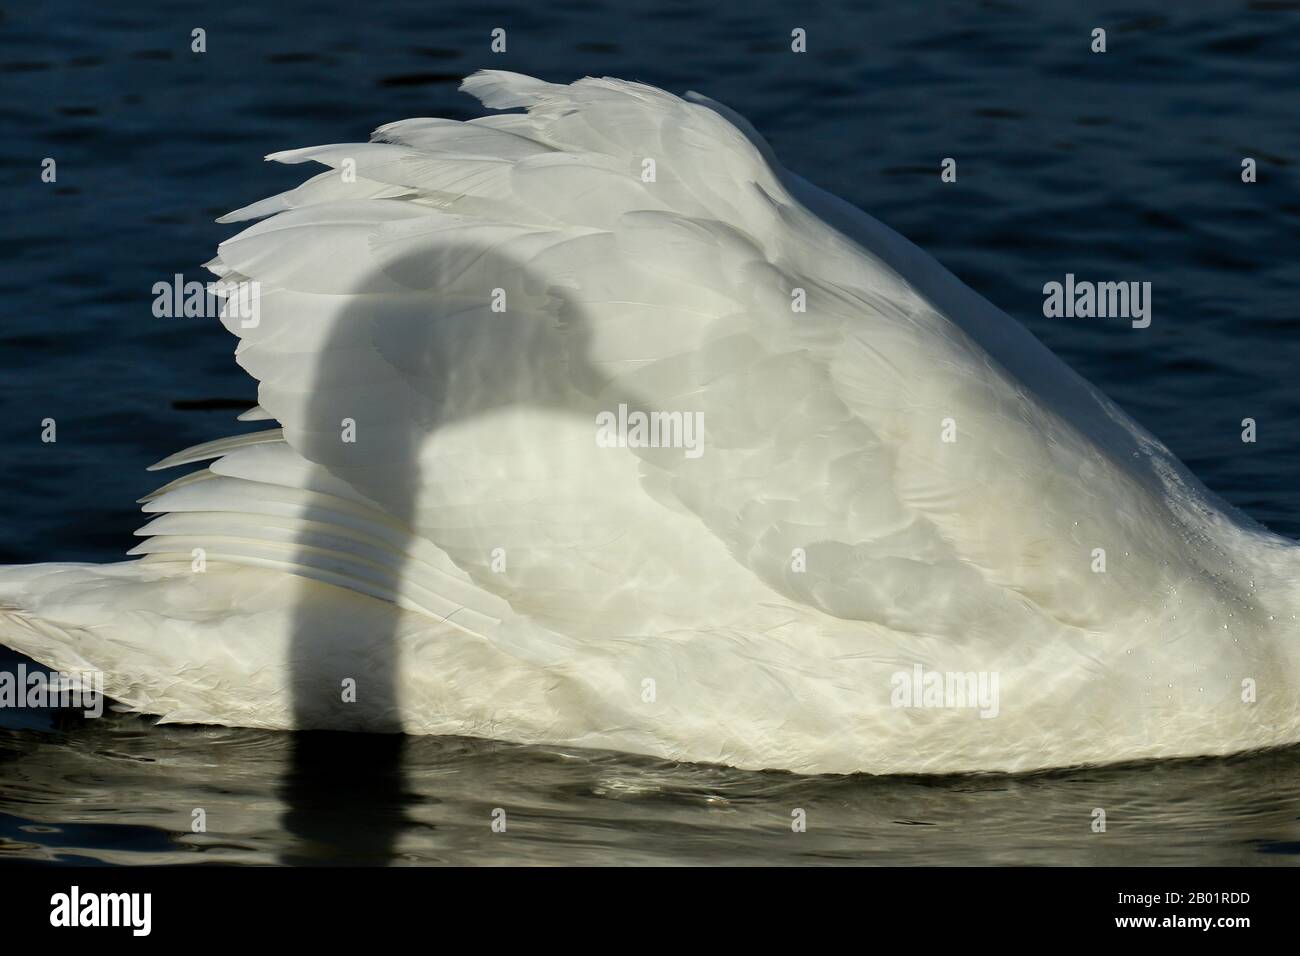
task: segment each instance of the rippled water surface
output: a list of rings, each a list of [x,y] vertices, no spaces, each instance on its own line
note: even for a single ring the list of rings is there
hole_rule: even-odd
[[[414,115],[476,116],[456,82],[477,67],[503,67],[563,81],[581,74],[612,74],[713,96],[747,114],[792,169],[856,203],[930,250],[978,291],[1005,308],[1163,439],[1216,491],[1283,534],[1300,536],[1300,393],[1294,375],[1300,356],[1300,190],[1297,183],[1300,2],[1099,4],[1084,17],[1069,3],[741,4],[562,2],[310,4],[294,0],[245,9],[196,2],[81,4],[55,1],[9,8],[0,22],[0,185],[5,201],[0,263],[0,563],[119,559],[141,521],[132,502],[155,485],[143,467],[180,447],[240,429],[229,420],[255,396],[215,321],[153,319],[150,287],[178,272],[193,280],[228,230],[215,216],[299,181],[303,171],[259,162],[271,150],[364,138],[377,124]],[[129,862],[442,862],[1293,863],[1300,859],[1300,755],[1295,752],[1028,776],[939,779],[804,778],[455,740],[272,734],[238,730],[156,727],[136,717],[55,724],[42,714],[0,713],[0,859]],[[1153,282],[1153,326],[1138,333],[1117,321],[1044,319],[1041,286],[1065,275]],[[1092,27],[1109,27],[1110,53],[1086,53]],[[791,27],[808,29],[809,54],[787,52]],[[938,181],[939,159],[959,159],[958,185]],[[488,53],[488,33],[507,27],[510,53]],[[37,443],[43,417],[59,421],[58,445]],[[1240,183],[1241,157],[1258,159],[1259,183]],[[58,184],[39,182],[41,158],[58,160]],[[208,54],[189,53],[192,28],[208,30]],[[1242,418],[1257,419],[1259,442],[1240,442]],[[790,832],[793,809],[807,811],[808,833]],[[190,833],[193,809],[206,811],[207,834]],[[1095,807],[1107,809],[1107,833],[1090,831]],[[507,810],[507,834],[489,827],[496,807]]]
[[[935,778],[809,777],[670,763],[615,754],[529,748],[461,739],[409,738],[397,763],[375,757],[375,748],[393,741],[364,735],[293,735],[234,729],[157,727],[137,718],[113,718],[57,733],[0,732],[0,862],[15,857],[76,862],[213,862],[537,864],[865,863],[894,864],[1294,864],[1300,857],[1300,752],[1288,751],[1223,760],[1185,761],[1038,775]],[[309,736],[321,760],[303,761],[293,751]],[[1092,833],[1093,810],[1107,809],[1107,832]],[[205,811],[207,833],[191,833],[194,808]],[[805,811],[808,831],[792,832],[793,811]],[[493,811],[505,810],[505,833],[492,832]]]

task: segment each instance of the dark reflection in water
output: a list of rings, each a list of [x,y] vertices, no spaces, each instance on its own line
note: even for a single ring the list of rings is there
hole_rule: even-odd
[[[0,732],[0,864],[7,858],[106,862],[371,863],[378,848],[391,843],[391,861],[400,864],[759,864],[839,862],[874,864],[1300,864],[1300,749],[1215,760],[1179,761],[1021,776],[986,775],[938,778],[807,777],[678,764],[608,753],[531,748],[464,739],[408,738],[401,791],[374,775],[393,766],[383,737],[341,734],[295,735],[232,729],[154,727],[136,717],[114,717],[62,732]],[[292,773],[294,749],[313,737],[313,760]],[[207,833],[190,833],[193,808],[206,810]],[[792,832],[792,812],[806,812],[807,832]],[[1106,810],[1106,833],[1091,831],[1097,808]],[[492,813],[505,810],[506,832],[492,832]]]
[[[401,831],[411,825],[404,814],[404,804],[420,798],[406,792],[403,755],[407,738],[400,734],[364,734],[314,731],[286,735],[288,758],[278,796],[284,803],[282,825],[287,834],[278,858],[285,864],[386,864],[392,860]]]

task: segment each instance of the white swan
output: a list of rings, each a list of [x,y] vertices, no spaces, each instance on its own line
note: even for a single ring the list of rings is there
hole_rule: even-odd
[[[256,414],[283,427],[188,449],[159,466],[216,460],[148,497],[139,561],[102,566],[54,564],[0,569],[0,641],[60,670],[102,669],[110,697],[163,720],[284,728],[388,729],[613,749],[687,760],[807,772],[1011,771],[1142,758],[1225,753],[1300,740],[1295,631],[1297,547],[1238,515],[1204,489],[1167,450],[1012,321],[888,228],[782,169],[752,127],[720,104],[607,78],[557,85],[506,72],[481,72],[463,84],[488,107],[528,109],[464,122],[418,118],[380,128],[372,142],[290,151],[270,158],[332,167],[298,188],[225,217],[263,220],[222,244],[211,270],[230,282],[260,282],[260,322],[226,316],[241,365],[260,382]],[[697,456],[687,447],[622,447],[601,430],[621,415],[664,411],[704,426]],[[919,674],[971,674],[997,697],[976,707],[906,692]]]

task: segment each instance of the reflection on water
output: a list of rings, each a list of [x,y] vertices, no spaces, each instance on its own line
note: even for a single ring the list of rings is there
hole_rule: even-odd
[[[393,860],[397,842],[409,823],[403,808],[412,799],[405,789],[405,735],[396,734],[355,734],[307,732],[292,735],[276,749],[277,759],[285,762],[277,769],[282,780],[278,793],[285,807],[280,825],[287,831],[279,861],[289,865],[343,863],[380,866]]]
[[[154,862],[462,864],[763,864],[837,862],[877,864],[1300,864],[1300,748],[1219,760],[1181,761],[1034,775],[931,778],[809,777],[680,764],[607,753],[517,747],[493,742],[440,738],[407,738],[400,789],[372,775],[392,770],[391,737],[340,734],[299,735],[220,728],[156,727],[140,718],[119,716],[58,730],[0,730],[0,862],[17,857],[54,861]],[[318,777],[301,777],[292,751],[311,737]],[[192,811],[205,810],[207,833],[191,833]],[[1096,807],[1106,810],[1106,833],[1091,832]],[[806,811],[807,832],[792,832],[792,812]],[[495,809],[505,810],[506,832],[491,829]]]

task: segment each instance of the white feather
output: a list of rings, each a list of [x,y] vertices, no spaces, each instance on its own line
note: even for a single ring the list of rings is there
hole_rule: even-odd
[[[240,339],[237,360],[259,383],[259,406],[245,420],[275,420],[282,428],[208,443],[167,458],[158,467],[217,460],[147,497],[140,562],[0,569],[0,638],[53,667],[100,667],[119,701],[165,719],[283,728],[389,729],[628,750],[678,759],[813,772],[936,772],[1008,770],[1243,750],[1300,740],[1294,620],[1295,550],[1215,500],[1168,451],[1007,317],[889,229],[778,167],[766,141],[726,107],[608,78],[563,85],[488,71],[464,83],[486,106],[529,111],[463,123],[422,118],[382,126],[373,142],[277,152],[270,159],[332,167],[297,189],[233,212],[225,221],[266,217],[221,245],[213,272],[261,284],[260,322],[224,321]],[[595,417],[620,408],[702,416],[704,452],[599,446]],[[893,706],[896,674],[925,671],[996,674],[999,712]],[[341,676],[358,681],[358,706],[334,702]]]

